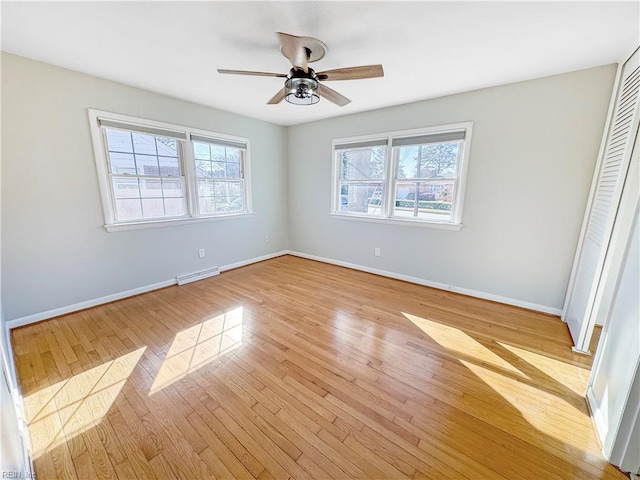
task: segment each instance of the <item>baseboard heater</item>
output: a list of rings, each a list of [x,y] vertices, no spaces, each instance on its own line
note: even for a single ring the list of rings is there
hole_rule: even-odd
[[[189,274],[181,275],[177,276],[176,278],[178,285],[183,285],[210,277],[215,276],[221,274],[218,266],[203,270]]]

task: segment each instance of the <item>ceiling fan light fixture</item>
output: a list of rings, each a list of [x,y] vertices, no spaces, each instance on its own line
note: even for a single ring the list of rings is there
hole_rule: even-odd
[[[297,77],[286,79],[285,86],[285,100],[289,103],[297,105],[312,105],[318,103],[320,99],[318,92],[318,81],[313,78]]]

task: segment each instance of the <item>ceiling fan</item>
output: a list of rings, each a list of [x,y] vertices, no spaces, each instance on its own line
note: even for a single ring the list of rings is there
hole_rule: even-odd
[[[220,74],[232,74],[286,78],[284,88],[278,91],[267,103],[272,104],[277,104],[285,100],[290,103],[300,105],[309,105],[317,103],[321,97],[326,99],[341,107],[351,103],[349,99],[325,85],[320,81],[350,80],[372,78],[384,76],[382,65],[372,65],[342,68],[319,72],[315,72],[308,64],[323,59],[327,50],[327,46],[319,40],[311,37],[299,36],[276,32],[281,44],[281,53],[291,62],[292,67],[288,74],[237,70],[217,69]]]

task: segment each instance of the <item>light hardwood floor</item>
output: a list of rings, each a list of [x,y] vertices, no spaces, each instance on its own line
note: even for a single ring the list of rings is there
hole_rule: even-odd
[[[574,354],[565,324],[555,317],[285,255],[182,287],[171,287],[13,330],[13,345],[28,419],[38,480],[66,478],[234,478],[546,479],[621,479],[626,477],[602,459],[584,396],[591,358]]]

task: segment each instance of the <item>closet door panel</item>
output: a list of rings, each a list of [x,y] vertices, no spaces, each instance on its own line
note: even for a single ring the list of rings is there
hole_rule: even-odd
[[[590,318],[616,215],[638,127],[638,120],[640,109],[640,51],[636,50],[623,67],[612,117],[610,123],[594,190],[591,195],[589,214],[583,227],[584,232],[576,265],[565,311],[564,319],[568,324],[576,349],[580,351],[588,351]]]

